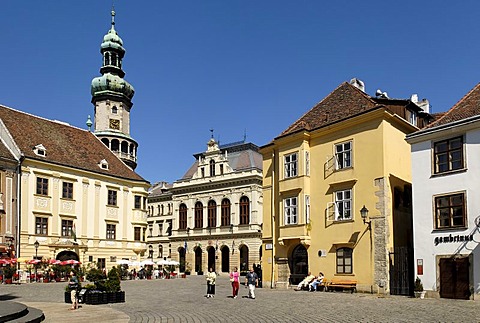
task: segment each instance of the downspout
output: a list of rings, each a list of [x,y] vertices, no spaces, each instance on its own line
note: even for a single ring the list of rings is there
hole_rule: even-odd
[[[21,202],[21,165],[24,159],[24,155],[21,155],[19,160],[18,161],[16,169],[17,185],[16,190],[17,188],[16,205],[16,214],[17,218],[16,225],[16,248],[17,258],[21,257],[20,243],[21,221],[21,206],[20,208]]]
[[[273,149],[272,156],[272,181],[271,186],[272,184],[271,195],[271,219],[272,241],[272,258],[271,289],[275,288],[275,254],[276,244],[275,233],[276,229],[275,224],[275,193],[274,195],[275,189],[274,190],[275,184],[275,153]]]

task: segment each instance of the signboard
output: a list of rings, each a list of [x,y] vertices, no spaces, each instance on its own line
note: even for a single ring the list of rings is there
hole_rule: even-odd
[[[265,250],[273,250],[273,244],[269,243],[265,244]]]

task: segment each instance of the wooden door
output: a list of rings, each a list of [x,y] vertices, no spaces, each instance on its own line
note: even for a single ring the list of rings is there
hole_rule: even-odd
[[[463,258],[444,258],[440,259],[440,297],[444,298],[463,299],[469,299],[470,295],[469,282],[469,260],[467,256]]]

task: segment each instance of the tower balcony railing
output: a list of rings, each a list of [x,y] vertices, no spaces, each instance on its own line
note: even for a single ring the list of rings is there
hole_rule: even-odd
[[[137,161],[137,157],[132,154],[119,151],[113,151],[119,158],[123,159],[127,159],[132,161],[135,162]]]

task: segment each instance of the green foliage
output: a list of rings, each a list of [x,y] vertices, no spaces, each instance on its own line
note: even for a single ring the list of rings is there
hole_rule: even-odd
[[[16,267],[14,266],[8,265],[4,267],[2,267],[5,278],[6,279],[12,279],[12,278],[16,271]]]
[[[108,277],[104,284],[106,292],[115,292],[120,291],[120,276],[121,268],[113,267],[109,270],[107,277]]]
[[[103,280],[106,278],[103,273],[103,271],[97,268],[93,267],[86,272],[86,279],[91,282],[95,283],[98,281]]]
[[[418,277],[417,276],[415,282],[414,287],[414,291],[421,292],[424,290],[423,287],[423,285],[420,278]]]

